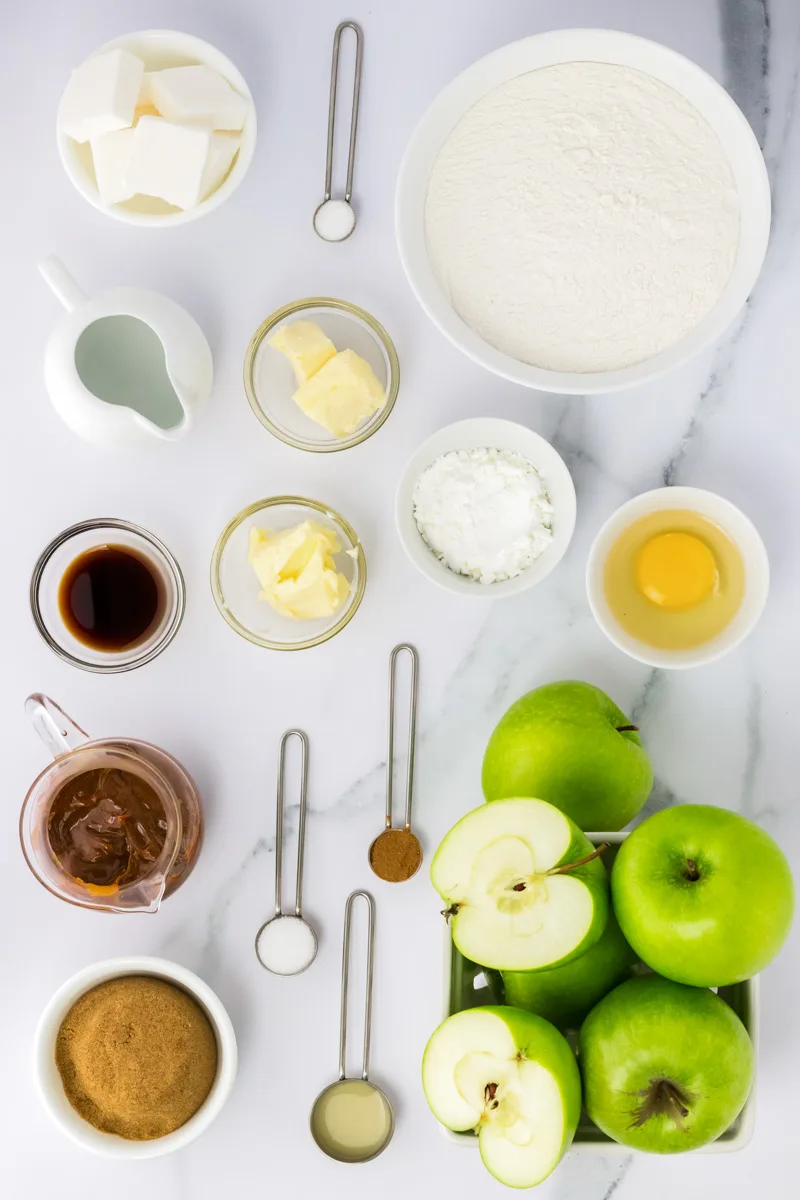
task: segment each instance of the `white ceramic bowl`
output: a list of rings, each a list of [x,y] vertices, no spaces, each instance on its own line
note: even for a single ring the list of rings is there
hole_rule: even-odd
[[[122,1159],[140,1159],[160,1156],[179,1149],[193,1141],[211,1125],[229,1097],[237,1075],[237,1044],[230,1018],[218,997],[197,975],[173,962],[155,957],[140,956],[110,959],[89,965],[68,979],[53,996],[40,1017],[34,1040],[34,1072],[40,1096],[51,1118],[66,1135],[85,1149],[104,1156]],[[65,1094],[55,1062],[55,1043],[62,1021],[78,998],[92,988],[106,981],[128,975],[149,975],[174,983],[194,998],[204,1011],[214,1029],[218,1050],[217,1075],[207,1099],[194,1116],[176,1131],[161,1138],[145,1141],[133,1141],[95,1129],[72,1108]]]
[[[240,148],[227,177],[213,193],[193,208],[183,211],[175,208],[158,199],[139,196],[123,204],[106,205],[100,200],[89,143],[80,144],[57,129],[57,141],[60,157],[69,178],[80,194],[96,208],[121,221],[142,226],[160,227],[187,223],[207,214],[220,206],[238,187],[246,174],[253,156],[256,140],[256,116],[251,94],[245,80],[231,61],[212,45],[192,35],[170,30],[144,30],[121,36],[99,47],[89,58],[122,47],[143,59],[146,70],[157,70],[175,66],[205,64],[218,71],[240,95],[249,101],[250,109],[243,128]]]
[[[754,525],[736,506],[714,493],[691,487],[667,487],[641,494],[621,506],[604,524],[592,545],[587,563],[586,582],[589,604],[599,626],[613,644],[631,657],[650,666],[665,668],[688,668],[712,662],[737,647],[750,633],[760,618],[768,597],[770,572],[766,549]],[[604,590],[604,568],[609,551],[623,531],[640,518],[662,509],[688,509],[699,513],[725,530],[742,555],[745,571],[745,591],[741,606],[729,624],[715,639],[691,649],[679,651],[659,649],[641,642],[622,629],[609,608]]]
[[[454,593],[486,600],[494,600],[520,593],[540,582],[555,568],[566,552],[573,534],[576,516],[576,498],[572,478],[562,458],[546,440],[529,428],[506,420],[491,418],[475,418],[456,423],[439,430],[422,444],[406,465],[398,485],[395,510],[397,528],[403,548],[416,567],[433,582]],[[543,476],[553,507],[553,541],[535,562],[517,577],[491,584],[485,584],[454,572],[440,561],[422,538],[413,515],[413,493],[418,477],[437,459],[450,451],[489,448],[516,452],[528,458]]]
[[[529,387],[556,393],[596,394],[638,385],[669,372],[714,342],[726,329],[743,306],[758,276],[765,254],[770,228],[770,189],[764,160],[748,121],[724,89],[696,64],[664,46],[629,34],[610,30],[575,29],[542,33],[505,46],[470,66],[442,91],[422,119],[411,138],[401,166],[396,193],[396,231],[400,256],[412,289],[429,317],[458,348],[491,372]],[[431,171],[441,148],[463,115],[486,94],[519,75],[560,63],[585,60],[626,66],[640,70],[672,87],[696,107],[717,135],[730,161],[741,204],[741,236],[737,260],[728,284],[717,305],[701,323],[675,345],[649,360],[615,371],[587,374],[551,371],[520,362],[489,345],[460,318],[440,288],[427,255],[424,226],[425,199]]]

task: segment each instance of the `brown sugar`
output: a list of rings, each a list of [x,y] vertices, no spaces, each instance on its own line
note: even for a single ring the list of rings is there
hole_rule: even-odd
[[[209,1020],[195,1000],[180,988],[160,978],[129,975],[106,981],[81,996],[65,1016],[56,1039],[55,1058],[67,1098],[75,1110],[95,1128],[131,1140],[152,1140],[173,1132],[188,1121],[206,1100],[216,1076],[218,1052],[215,1035]]]

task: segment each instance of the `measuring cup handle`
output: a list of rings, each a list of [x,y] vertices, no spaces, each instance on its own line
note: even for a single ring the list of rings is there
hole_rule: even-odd
[[[87,300],[86,294],[56,255],[51,255],[38,264],[39,272],[67,311],[72,311]]]
[[[367,951],[364,1020],[364,1032],[362,1066],[361,1078],[368,1080],[371,1036],[374,963],[375,902],[371,894],[363,890],[356,890],[348,897],[345,908],[342,967],[339,1059],[339,1077],[342,1081],[346,1076],[346,1059],[349,970],[352,912],[356,899],[361,898],[366,901],[368,909]]]
[[[25,711],[37,733],[55,759],[70,752],[89,740],[89,735],[79,726],[53,701],[45,695],[36,693],[29,696],[25,702]]]

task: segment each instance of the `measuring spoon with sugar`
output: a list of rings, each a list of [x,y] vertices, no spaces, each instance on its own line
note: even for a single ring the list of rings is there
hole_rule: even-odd
[[[363,55],[363,36],[360,26],[350,20],[339,24],[334,35],[329,104],[324,199],[314,213],[313,223],[315,231],[321,239],[331,242],[341,242],[347,239],[355,229],[356,215],[351,203],[354,171]],[[347,28],[355,34],[356,48],[347,169],[344,199],[332,198],[332,181],[339,58],[342,35]]]
[[[277,793],[275,866],[275,915],[261,926],[255,938],[255,950],[259,961],[265,969],[276,975],[289,976],[300,974],[310,966],[316,957],[318,942],[316,932],[302,916],[302,887],[307,799],[309,745],[306,734],[297,729],[284,732],[280,745]],[[299,739],[301,746],[301,768],[295,906],[294,914],[284,914],[282,907],[282,865],[286,748],[292,738]]]

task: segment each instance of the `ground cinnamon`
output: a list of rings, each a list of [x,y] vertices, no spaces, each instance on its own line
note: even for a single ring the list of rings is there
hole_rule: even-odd
[[[401,882],[410,879],[420,866],[422,855],[418,840],[409,829],[385,829],[372,843],[369,856],[370,864],[376,875],[387,882]]]
[[[97,1129],[132,1140],[150,1140],[164,1136],[183,1125],[205,1102],[217,1071],[217,1043],[210,1021],[195,1000],[180,988],[164,980],[148,976],[123,976],[100,984],[80,997],[65,1016],[56,1039],[55,1058],[67,1098],[75,1110]]]

